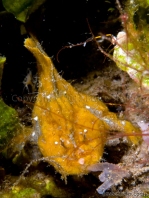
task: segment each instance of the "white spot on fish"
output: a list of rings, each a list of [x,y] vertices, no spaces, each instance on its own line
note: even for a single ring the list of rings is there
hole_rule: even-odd
[[[87,108],[85,109],[90,109],[90,106],[86,106],[88,105],[84,106]]]
[[[36,122],[38,119],[37,115],[36,117],[33,118]]]
[[[83,165],[85,161],[84,162],[84,158],[80,158],[78,161],[79,164]]]

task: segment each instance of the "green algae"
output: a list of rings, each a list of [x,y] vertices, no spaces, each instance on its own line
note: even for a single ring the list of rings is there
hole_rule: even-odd
[[[149,18],[148,14],[149,8],[149,1],[135,0],[134,1],[128,0],[126,3],[125,10],[128,16],[127,17],[127,21],[123,21],[124,28],[124,32],[120,32],[117,37],[116,44],[113,55],[114,60],[119,68],[127,72],[134,81],[140,86],[146,88],[144,89],[149,89],[149,67],[148,63],[149,41]]]
[[[35,0],[2,0],[3,5],[7,11],[13,14],[14,14],[14,15],[19,21],[26,22],[29,17],[29,15],[35,11],[36,9],[46,1],[44,0],[39,0],[41,1]]]
[[[1,97],[0,99],[0,149],[5,147],[4,146],[8,143],[18,130],[19,128],[19,121],[17,112],[12,108],[6,105],[2,99]],[[1,82],[3,71],[4,64],[6,60],[6,58],[1,56],[0,59],[0,88],[1,86]]]
[[[0,195],[1,198],[35,198],[33,197],[40,198],[46,196],[54,197],[59,198],[68,198],[73,197],[74,192],[72,189],[68,189],[68,187],[63,185],[62,182],[63,181],[56,181],[55,176],[48,176],[43,173],[35,172],[35,173],[21,180],[19,184],[15,185],[11,188],[6,190],[1,190]]]
[[[37,197],[35,198],[40,198],[40,196],[38,192],[34,189],[30,188],[26,188],[21,190],[14,188],[16,189],[12,190],[12,198],[32,198]]]
[[[2,99],[0,99],[0,148],[3,148],[8,143],[18,130],[19,126],[19,122],[17,112],[12,108],[8,106],[4,103]]]

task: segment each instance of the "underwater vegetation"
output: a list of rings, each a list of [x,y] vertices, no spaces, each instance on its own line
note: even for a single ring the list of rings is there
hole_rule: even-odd
[[[115,44],[113,55],[113,59],[116,63],[118,67],[124,71],[126,71],[129,75],[138,85],[138,91],[140,92],[141,89],[141,95],[146,98],[147,98],[149,87],[149,76],[148,57],[149,47],[148,49],[149,43],[148,37],[149,27],[148,12],[149,6],[149,2],[147,1],[139,1],[135,0],[133,1],[127,1],[126,3],[125,10],[127,14],[126,20],[124,22],[122,21],[124,29],[123,31],[119,32],[115,41],[116,46]],[[144,134],[147,133],[148,135],[148,120],[147,115],[145,119],[145,120],[140,121],[140,120],[137,122]],[[144,141],[148,144],[149,143],[147,135],[143,137]]]
[[[6,105],[2,100],[1,98],[0,101],[0,111],[4,113],[1,113],[0,128],[0,137],[1,135],[0,142],[0,147],[1,149],[5,147],[9,141],[10,140],[17,134],[17,131],[19,131],[19,121],[17,117],[18,117],[18,115],[16,111],[12,108]]]
[[[2,98],[0,98],[0,110],[1,114],[0,118],[0,149],[5,148],[7,144],[12,138],[13,137],[17,134],[17,131],[19,131],[19,124],[18,115],[16,111],[12,108],[8,106],[3,102]],[[1,56],[0,59],[0,80],[1,78],[2,80],[3,67],[6,60],[6,58]],[[1,86],[1,80],[0,81],[0,88]]]
[[[25,101],[24,98],[15,96],[15,100],[28,106],[32,109],[31,123],[28,127],[20,121],[16,110],[5,104],[2,98],[0,98],[0,108],[1,112],[0,129],[0,137],[1,159],[7,162],[7,160],[21,170],[17,176],[12,174],[3,179],[0,195],[2,197],[40,197],[45,196],[60,197],[75,197],[72,187],[69,191],[65,184],[69,185],[70,177],[78,176],[83,178],[87,175],[95,171],[95,177],[100,179],[101,185],[97,179],[95,186],[92,176],[87,187],[86,180],[82,179],[85,187],[89,188],[90,184],[93,191],[95,191],[96,186],[98,194],[106,196],[106,193],[114,192],[118,191],[124,197],[132,197],[136,187],[139,188],[140,197],[146,197],[149,191],[148,186],[145,190],[144,186],[148,184],[148,174],[149,170],[148,163],[148,118],[142,119],[138,117],[133,123],[125,116],[110,111],[102,99],[82,92],[74,88],[72,84],[65,80],[55,67],[54,62],[37,38],[27,26],[25,22],[28,21],[31,15],[45,1],[20,1],[2,0],[3,5],[7,11],[12,13],[19,21],[24,22],[23,26],[25,29],[25,40],[24,44],[25,48],[33,54],[37,67],[37,92],[35,96],[35,104],[31,101]],[[137,96],[142,93],[147,94],[148,86],[148,20],[147,16],[148,10],[148,5],[147,1],[127,1],[125,4],[125,12],[121,7],[120,2],[117,0],[117,6],[120,12],[123,30],[118,33],[117,38],[112,35],[110,39],[102,34],[98,37],[93,35],[92,24],[87,19],[91,37],[80,44],[70,44],[70,48],[83,45],[83,49],[91,42],[96,42],[98,49],[98,54],[100,51],[115,61],[118,67],[122,70],[128,73],[131,78],[137,83],[130,91],[134,89]],[[28,97],[30,90],[34,92],[35,88],[32,71],[27,68],[28,74],[21,83],[26,87],[22,89]],[[97,39],[100,37],[104,40],[110,41],[115,45],[114,48],[113,56],[104,50]],[[117,164],[114,161],[116,154],[112,151],[113,147],[126,149],[122,147],[123,143],[128,149]],[[55,172],[61,176],[65,181],[59,181],[55,175],[50,175],[42,171],[43,161],[48,166],[53,167]],[[104,156],[106,148],[109,143],[111,151],[111,157],[113,161],[108,162]],[[7,60],[7,56],[0,59],[0,76],[2,79],[3,65]],[[60,55],[66,49],[64,45],[59,51]],[[143,95],[145,105],[148,105],[147,98]],[[105,80],[107,86],[113,84],[107,80]],[[104,67],[108,74],[110,76],[109,68]],[[126,75],[116,68],[121,75]],[[116,76],[115,81],[121,77]],[[76,182],[77,187],[81,184]],[[61,182],[65,183],[63,185],[59,184]],[[3,167],[1,171],[4,174]],[[10,185],[7,183],[9,179]],[[131,106],[132,102],[128,105]],[[99,83],[98,85],[103,86]]]
[[[127,72],[134,81],[143,88],[148,89],[149,89],[149,74],[148,61],[149,41],[148,37],[149,25],[148,13],[149,5],[148,1],[139,1],[135,0],[131,1],[131,0],[126,2],[126,5],[125,10],[128,16],[128,18],[126,22],[124,22],[128,25],[126,26],[123,32],[119,32],[117,36],[116,45],[114,49],[113,58],[119,68]]]
[[[38,9],[38,7],[42,5],[45,1],[46,0],[39,0],[41,1],[35,0],[20,0],[22,1],[14,0],[15,1],[11,0],[2,0],[3,5],[7,11],[13,14],[14,14],[14,15],[19,21],[26,22],[29,17],[29,15],[37,9]]]

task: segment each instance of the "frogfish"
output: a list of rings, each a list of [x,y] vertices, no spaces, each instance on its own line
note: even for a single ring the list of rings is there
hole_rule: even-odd
[[[139,141],[138,137],[132,134],[139,132],[139,129],[135,127],[128,121],[119,119],[115,113],[110,112],[104,103],[95,97],[90,96],[77,91],[74,87],[59,75],[51,59],[44,51],[38,41],[34,38],[27,38],[25,41],[25,47],[33,54],[37,61],[37,65],[39,78],[39,89],[32,115],[34,124],[38,123],[40,129],[40,133],[37,141],[40,150],[42,154],[55,169],[64,176],[71,175],[78,175],[87,174],[89,171],[88,167],[101,161],[108,134],[111,131],[117,131],[128,135],[128,139],[136,145]]]

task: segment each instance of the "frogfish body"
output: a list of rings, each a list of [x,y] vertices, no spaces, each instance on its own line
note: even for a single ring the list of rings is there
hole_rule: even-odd
[[[132,124],[127,121],[119,120],[115,114],[108,111],[108,109],[104,103],[93,97],[78,92],[66,81],[58,74],[51,60],[43,50],[37,40],[33,38],[27,38],[25,41],[25,47],[33,53],[37,61],[39,77],[39,87],[38,94],[33,111],[33,118],[38,118],[41,133],[38,139],[38,145],[43,156],[49,158],[49,163],[55,167],[55,169],[63,175],[85,174],[88,172],[87,167],[91,165],[99,162],[102,156],[108,132],[112,130],[129,133],[133,133],[138,130]],[[138,141],[136,137],[130,136],[131,141],[137,143]]]

